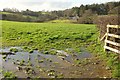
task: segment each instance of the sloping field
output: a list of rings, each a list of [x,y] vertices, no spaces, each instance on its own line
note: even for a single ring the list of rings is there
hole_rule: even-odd
[[[2,33],[3,39],[2,37],[3,45],[4,46],[24,46],[22,45],[29,46],[34,46],[38,48],[38,49],[51,48],[65,49],[66,48],[75,48],[75,49],[81,46],[81,44],[85,43],[86,42],[91,40],[89,39],[95,39],[91,37],[97,36],[96,35],[96,29],[95,25],[78,24],[71,24],[59,23],[53,24],[55,23],[30,23],[20,22],[16,22],[2,21]]]

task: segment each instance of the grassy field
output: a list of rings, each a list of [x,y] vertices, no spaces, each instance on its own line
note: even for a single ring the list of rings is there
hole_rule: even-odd
[[[74,22],[78,23],[77,22],[76,20],[67,20],[69,19],[64,20],[60,19],[62,20],[59,19],[57,20],[48,21],[51,23],[76,23]]]
[[[2,21],[2,33],[3,39],[2,37],[3,44],[1,45],[6,46],[31,46],[35,47],[34,46],[40,50],[55,48],[60,49],[64,49],[68,48],[79,49],[80,46],[86,42],[91,41],[91,40],[94,41],[92,37],[96,36],[97,38],[96,32],[97,34],[97,31],[95,25],[78,24],[74,24],[58,23],[57,24],[51,23],[34,23],[16,22]]]
[[[2,38],[0,38],[0,41],[2,41],[2,45],[3,47],[12,46],[28,46],[32,48],[33,49],[37,49],[40,51],[47,51],[51,49],[64,50],[65,50],[68,48],[72,48],[76,53],[80,53],[80,47],[85,47],[90,51],[95,54],[97,54],[103,59],[107,61],[108,65],[112,68],[113,72],[113,77],[118,77],[119,75],[118,71],[117,71],[119,68],[118,63],[116,59],[116,55],[111,54],[107,56],[103,50],[103,45],[99,42],[98,37],[99,37],[99,33],[95,26],[96,25],[88,24],[80,24],[62,23],[34,23],[18,22],[6,21],[2,21]]]
[[[0,14],[10,14],[12,13],[6,12],[0,12]]]

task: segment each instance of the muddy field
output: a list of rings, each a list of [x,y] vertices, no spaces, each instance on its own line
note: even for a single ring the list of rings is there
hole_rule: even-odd
[[[98,37],[99,37],[99,33],[95,26],[96,25],[88,24],[82,24],[54,23],[38,23],[18,22],[6,21],[2,21],[3,26],[2,29],[2,37],[0,37],[0,42],[2,42],[2,48],[0,48],[0,54],[2,70],[0,70],[3,75],[1,76],[6,78],[7,77],[11,78],[15,77],[22,78],[101,78],[118,77],[119,75],[119,66],[118,68],[119,63],[117,59],[117,55],[112,54],[114,53],[108,54],[104,52],[103,45],[99,40]]]
[[[85,78],[105,77],[109,77],[111,76],[111,72],[109,68],[105,65],[106,63],[102,60],[97,57],[97,55],[95,56],[94,54],[94,56],[83,48],[81,48],[81,54],[75,53],[69,54],[68,55],[66,51],[51,49],[57,52],[57,55],[43,54],[44,53],[37,51],[39,50],[35,50],[32,52],[27,52],[20,47],[5,47],[7,48],[1,49],[0,48],[0,53],[1,51],[2,55],[0,55],[0,56],[2,59],[2,68],[4,72],[7,71],[12,71],[13,74],[19,78],[30,78],[28,77],[35,78],[56,78],[54,77],[61,78]],[[14,52],[16,53],[10,51],[11,48],[13,49],[14,48],[18,50],[18,52]],[[73,50],[71,49],[66,49],[69,50]],[[5,54],[6,53],[8,54]]]

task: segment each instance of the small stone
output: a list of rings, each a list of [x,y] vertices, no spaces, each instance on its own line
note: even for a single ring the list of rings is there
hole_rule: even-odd
[[[65,60],[64,56],[63,58],[62,56],[62,60]]]
[[[78,58],[75,60],[80,60]]]
[[[16,66],[17,70],[20,70],[18,71],[22,70],[22,67],[18,66],[17,68]]]
[[[91,72],[90,75],[93,75],[93,72]]]
[[[29,75],[27,78],[28,79],[30,79]]]
[[[107,66],[106,69],[106,70],[110,70],[111,68]]]
[[[25,74],[29,73],[25,70],[25,72],[24,70]]]
[[[38,70],[42,72],[44,70],[40,69]]]
[[[47,70],[47,72],[55,72],[55,70],[51,69],[52,70]]]
[[[56,78],[58,76],[51,76],[51,78]]]
[[[30,56],[29,58],[28,56],[28,60],[31,60]]]
[[[16,62],[17,65],[20,65],[20,62]]]
[[[54,76],[54,73],[50,72],[49,74],[48,72],[48,76]]]
[[[51,58],[49,61],[52,62]]]
[[[93,65],[100,64],[98,62],[94,63],[92,63]]]
[[[73,63],[72,66],[75,66]]]
[[[83,72],[79,71],[80,74],[83,74],[81,73]]]
[[[105,79],[108,77],[103,77]]]
[[[15,62],[11,62],[14,64],[15,64]]]

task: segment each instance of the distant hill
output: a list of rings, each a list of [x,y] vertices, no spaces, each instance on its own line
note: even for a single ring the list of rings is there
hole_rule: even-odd
[[[80,5],[80,7],[74,7],[70,9],[55,11],[46,12],[44,11],[36,11],[38,12],[32,11],[28,9],[24,11],[20,11],[16,9],[4,8],[3,11],[0,12],[1,15],[2,13],[2,19],[5,20],[16,21],[31,22],[45,22],[53,20],[60,20],[58,19],[62,20],[60,19],[67,20],[76,20],[77,23],[80,23],[93,24],[95,20],[98,17],[96,16],[105,15],[111,15],[111,14],[113,15],[120,14],[120,1],[116,2],[111,2],[99,4],[84,5]]]

